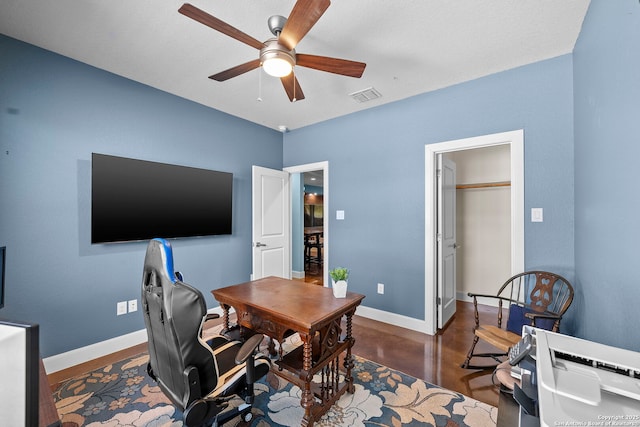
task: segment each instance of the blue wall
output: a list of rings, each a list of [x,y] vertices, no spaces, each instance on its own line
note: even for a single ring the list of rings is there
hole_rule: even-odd
[[[574,52],[575,112],[575,209],[577,286],[581,289],[581,298],[575,303],[580,317],[577,333],[592,340],[640,351],[640,329],[636,326],[640,293],[640,279],[636,269],[640,251],[639,198],[640,169],[637,162],[640,156],[640,5],[637,0],[592,0],[582,31]]]
[[[142,329],[144,325],[140,311],[116,317],[116,302],[139,298],[142,267],[146,246],[145,242],[90,246],[90,155],[94,152],[231,172],[234,176],[233,211],[233,235],[173,240],[176,268],[186,274],[186,280],[204,292],[209,306],[217,306],[209,290],[248,280],[251,270],[251,165],[282,168],[282,138],[280,133],[6,37],[0,37],[0,245],[7,245],[6,302],[0,316],[40,323],[41,329],[41,350],[45,357]]]
[[[284,135],[284,166],[328,160],[330,164],[330,267],[341,265],[350,267],[350,289],[367,295],[365,302],[367,306],[424,320],[425,172],[424,145],[462,138],[520,129],[525,131],[525,213],[532,207],[545,207],[545,222],[538,223],[525,222],[525,264],[527,268],[552,269],[573,281],[574,250],[573,214],[573,97],[572,56],[567,55],[526,66],[293,131]],[[335,210],[345,210],[345,220],[335,220]],[[377,282],[385,283],[385,295],[377,295]],[[563,326],[568,332],[572,326],[571,313]]]

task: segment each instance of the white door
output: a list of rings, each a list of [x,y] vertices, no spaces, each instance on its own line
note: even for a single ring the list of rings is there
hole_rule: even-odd
[[[269,276],[276,276],[284,278],[290,278],[291,271],[290,264],[290,215],[289,173],[282,171],[252,166],[252,236],[253,240],[252,263],[252,279],[254,280]]]
[[[438,194],[437,241],[438,249],[437,275],[438,291],[437,299],[438,305],[438,329],[443,328],[455,313],[456,309],[456,190],[456,166],[454,162],[445,158],[442,154],[438,154]]]

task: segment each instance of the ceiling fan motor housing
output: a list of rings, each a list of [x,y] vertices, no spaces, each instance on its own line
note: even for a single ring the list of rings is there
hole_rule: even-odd
[[[260,59],[263,68],[268,61],[283,61],[289,64],[290,70],[281,76],[288,75],[291,70],[296,64],[295,50],[289,50],[287,49],[279,43],[277,38],[271,38],[264,43],[265,47],[260,50]],[[265,69],[265,71],[270,72]]]

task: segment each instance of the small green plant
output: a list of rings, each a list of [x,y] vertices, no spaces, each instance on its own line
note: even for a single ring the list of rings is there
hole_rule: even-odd
[[[339,267],[337,267],[329,271],[330,277],[335,281],[345,280],[346,281],[348,279],[349,271],[347,268]]]

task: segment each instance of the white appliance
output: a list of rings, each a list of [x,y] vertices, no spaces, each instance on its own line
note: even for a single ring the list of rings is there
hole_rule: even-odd
[[[601,344],[531,327],[531,332],[535,334],[536,352],[536,372],[540,426],[579,425],[606,425],[640,426],[640,353]]]

